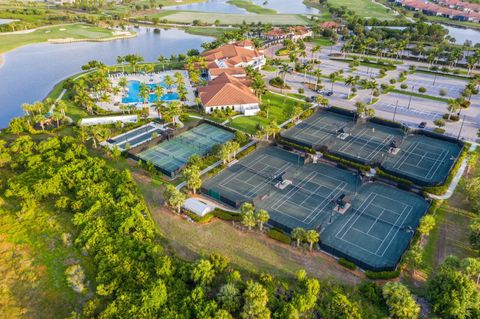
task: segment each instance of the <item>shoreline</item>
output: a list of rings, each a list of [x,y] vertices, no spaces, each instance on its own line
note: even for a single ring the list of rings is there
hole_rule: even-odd
[[[65,38],[49,39],[45,41],[35,42],[20,45],[14,48],[0,53],[0,70],[4,65],[6,60],[5,57],[6,54],[23,47],[26,46],[39,43],[64,44],[79,42],[105,42],[132,38],[137,36],[137,33],[128,31],[130,34],[115,35],[105,38],[101,38],[97,39],[91,38],[80,39],[72,38]],[[37,30],[51,27],[55,27],[69,25],[73,24],[60,24],[56,25],[43,26],[38,28],[26,30],[4,33],[0,33],[0,40],[2,35],[25,34],[33,32]]]

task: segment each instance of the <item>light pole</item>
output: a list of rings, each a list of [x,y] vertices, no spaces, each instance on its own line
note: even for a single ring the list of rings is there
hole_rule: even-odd
[[[393,117],[393,121],[395,121],[396,113],[398,105],[398,99],[397,99],[394,111]]]
[[[463,115],[463,119],[461,125],[457,138],[457,140],[460,140],[460,138],[463,128],[465,120],[466,115]]]
[[[411,101],[413,96],[414,86],[412,86],[412,90],[410,96],[408,106],[407,108],[410,109]]]

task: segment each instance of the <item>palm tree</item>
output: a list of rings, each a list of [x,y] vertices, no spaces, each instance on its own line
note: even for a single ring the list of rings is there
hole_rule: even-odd
[[[139,89],[139,95],[142,99],[144,102],[144,104],[146,104],[150,95],[150,90],[148,86],[144,83],[141,83]]]
[[[56,111],[51,115],[51,119],[55,121],[56,122],[56,126],[58,129],[60,121],[63,120],[64,116],[62,113]]]
[[[105,140],[109,137],[110,133],[110,130],[107,128],[100,125],[96,125],[98,126],[93,126],[91,130],[92,138],[93,138],[94,148],[97,148],[97,142],[101,142]]]
[[[162,71],[166,70],[164,68],[164,66],[167,60],[165,56],[161,55],[157,58],[157,61],[161,63],[162,67]]]
[[[286,75],[292,72],[292,67],[287,63],[285,63],[280,66],[280,73],[281,71],[283,77],[282,78],[283,81],[282,86],[282,94],[283,92],[283,88],[285,87],[286,83],[285,84],[286,76]]]
[[[319,45],[314,46],[311,50],[312,55],[311,59],[316,61],[317,59],[317,51],[318,53],[321,49],[321,46]]]
[[[308,82],[307,81],[307,73],[312,70],[313,67],[309,64],[306,64],[304,67],[304,83]]]
[[[122,67],[122,73],[124,73],[124,67],[125,57],[121,56],[117,56],[117,60],[116,58],[117,63],[121,65]]]
[[[291,236],[295,241],[296,239],[296,246],[298,247],[300,246],[300,242],[305,238],[305,233],[306,233],[304,229],[300,227],[294,228],[291,234]]]
[[[334,83],[335,83],[337,78],[337,74],[336,72],[332,72],[334,73],[329,74],[329,78],[331,81],[331,91],[333,92]]]
[[[175,83],[175,82],[171,76],[170,75],[166,75],[164,81],[167,86],[167,87],[170,92],[172,88]]]
[[[251,83],[251,87],[254,91],[257,97],[259,98],[261,104],[262,97],[266,90],[266,86],[264,80],[259,76],[255,77],[254,77]]]
[[[367,89],[371,89],[370,104],[372,103],[373,99],[373,95],[374,91],[378,88],[378,84],[375,80],[371,80],[366,83],[366,87]]]
[[[156,86],[154,92],[155,90],[155,94],[157,97],[157,102],[160,102],[162,97],[165,93],[165,91],[164,87],[159,84],[159,85]]]
[[[316,92],[318,88],[318,84],[321,83],[322,71],[319,69],[315,69],[313,72],[314,76],[316,77],[315,90]]]
[[[59,111],[64,117],[66,116],[66,112],[68,107],[66,102],[62,100],[59,100],[55,102],[55,110]]]
[[[458,111],[461,107],[461,106],[460,102],[456,99],[449,99],[447,108],[449,112],[448,120],[451,120],[451,116],[453,113]]]
[[[347,99],[351,98],[350,97],[350,94],[353,87],[354,86],[357,84],[357,79],[353,76],[349,76],[344,80],[345,84],[349,86],[349,90],[347,95]]]

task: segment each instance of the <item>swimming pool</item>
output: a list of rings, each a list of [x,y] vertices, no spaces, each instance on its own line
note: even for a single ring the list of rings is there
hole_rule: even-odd
[[[133,80],[128,82],[128,86],[127,84],[128,91],[126,96],[122,98],[122,103],[135,103],[144,102],[142,98],[139,95],[141,82],[139,81]],[[162,101],[167,101],[165,102],[179,100],[178,93],[173,92],[171,93],[167,93],[163,95],[160,99]],[[158,83],[146,84],[152,91],[159,85],[167,89],[167,85],[163,82]],[[157,94],[151,93],[148,99],[148,102],[151,103],[158,101]]]

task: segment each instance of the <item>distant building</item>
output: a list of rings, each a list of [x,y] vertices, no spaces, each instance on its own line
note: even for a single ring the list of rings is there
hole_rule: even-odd
[[[325,22],[324,22],[320,25],[322,29],[331,29],[336,31],[340,29],[341,27],[342,26],[338,23],[334,21],[327,21]]]
[[[244,40],[234,43],[224,45],[218,48],[206,51],[201,54],[204,57],[207,64],[209,79],[213,79],[222,73],[227,72],[231,75],[237,77],[243,77],[246,75],[243,69],[243,73],[241,68],[249,66],[253,67],[255,69],[259,69],[266,64],[266,59],[263,50],[258,50],[254,48],[252,41],[248,40]]]

